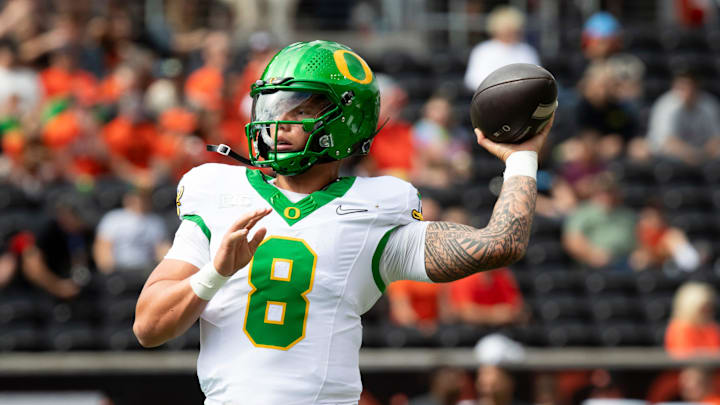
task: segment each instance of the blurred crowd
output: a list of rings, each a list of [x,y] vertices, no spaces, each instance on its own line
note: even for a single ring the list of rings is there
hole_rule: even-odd
[[[369,156],[355,159],[342,170],[349,175],[395,175],[411,181],[423,192],[423,218],[484,226],[500,187],[502,165],[475,146],[466,116],[469,97],[491,71],[508,63],[542,63],[556,75],[561,86],[555,133],[540,161],[538,215],[556,227],[546,248],[531,249],[517,268],[491,270],[448,285],[398,282],[391,285],[385,298],[368,315],[367,342],[382,346],[451,346],[476,340],[487,333],[537,325],[537,311],[532,308],[517,278],[544,264],[567,274],[602,272],[629,275],[653,273],[682,280],[662,325],[661,341],[672,356],[720,354],[720,331],[715,317],[718,262],[713,237],[720,229],[713,212],[720,208],[720,196],[709,186],[720,181],[720,105],[705,56],[713,50],[694,44],[679,48],[670,62],[652,56],[662,45],[652,35],[626,40],[619,18],[603,10],[587,17],[573,46],[578,59],[545,58],[525,38],[526,14],[503,4],[487,14],[486,35],[462,60],[463,71],[450,78],[461,87],[439,86],[428,91],[424,80],[418,85],[426,96],[418,99],[401,72],[381,64],[376,70],[382,98],[380,116],[385,126],[373,143]],[[1,302],[19,303],[17,297],[32,293],[59,302],[93,302],[98,296],[97,281],[121,272],[145,277],[167,250],[178,222],[174,215],[175,184],[188,169],[208,161],[231,163],[205,151],[205,143],[230,145],[240,153],[248,152],[244,129],[252,104],[248,91],[276,50],[290,42],[302,1],[184,0],[111,1],[7,0],[0,2],[0,282]],[[430,393],[420,398],[396,398],[398,404],[468,404],[505,405],[522,403],[514,399],[512,377],[495,363],[481,366],[474,386],[464,371],[446,367],[433,374]],[[537,375],[534,403],[575,405],[578,398],[620,398],[623,394],[610,372],[599,370],[578,375]],[[709,369],[691,368],[661,376],[647,396],[654,401],[720,402],[711,389],[713,376]],[[676,22],[693,39],[715,18],[711,10],[689,1],[677,2]],[[23,324],[0,310],[0,321],[5,327],[3,350],[22,347]],[[369,2],[359,2],[346,23],[367,28]],[[133,347],[111,336],[111,348]],[[53,313],[55,325],[71,318]],[[544,260],[554,254],[560,265]]]
[[[289,42],[301,1],[136,1],[4,0],[0,9],[0,185],[0,288],[10,295],[29,290],[64,302],[82,297],[95,278],[120,272],[148,273],[167,250],[178,221],[174,217],[174,185],[189,168],[210,161],[232,163],[205,151],[205,143],[226,143],[241,153],[248,151],[245,129],[251,105],[249,89],[276,50]],[[557,75],[560,91],[557,130],[540,160],[538,215],[557,225],[556,239],[566,272],[654,273],[704,279],[714,273],[712,229],[703,226],[720,200],[698,185],[719,180],[716,172],[720,149],[720,105],[703,57],[707,51],[691,47],[666,64],[665,80],[657,87],[652,35],[629,46],[619,19],[605,10],[588,16],[574,45],[578,60],[545,59],[525,38],[526,14],[503,4],[486,15],[486,39],[475,46],[463,62],[464,72],[451,77],[462,88],[438,86],[418,100],[400,72],[376,67],[382,100],[380,116],[385,125],[373,144],[369,156],[355,159],[343,169],[347,175],[395,175],[412,181],[423,193],[424,218],[484,226],[501,183],[502,166],[475,146],[466,116],[467,99],[491,70],[516,62],[543,64]],[[387,296],[368,318],[382,326],[380,345],[452,345],[486,332],[533,325],[533,314],[511,269],[495,269],[446,286],[400,281],[390,286]],[[679,289],[664,338],[670,354],[720,353],[720,332],[714,319],[715,285],[692,281]],[[692,2],[680,2],[679,28],[694,35],[713,19],[709,10],[691,9]],[[454,371],[443,369],[436,376],[440,388]],[[362,16],[368,2],[360,2],[348,24]],[[702,370],[689,370],[687,379],[703,380]],[[679,214],[697,213],[695,223]],[[520,268],[534,265],[531,254]],[[647,178],[663,187],[648,187]],[[705,180],[692,176],[710,173]]]

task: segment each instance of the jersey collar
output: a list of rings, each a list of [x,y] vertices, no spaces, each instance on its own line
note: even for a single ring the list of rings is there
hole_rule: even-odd
[[[333,182],[321,190],[312,193],[295,203],[291,201],[276,187],[268,182],[266,176],[259,170],[255,170],[247,169],[246,174],[249,183],[271,206],[286,222],[289,226],[293,225],[336,198],[343,197],[352,186],[356,178],[354,176],[350,177],[342,177]]]

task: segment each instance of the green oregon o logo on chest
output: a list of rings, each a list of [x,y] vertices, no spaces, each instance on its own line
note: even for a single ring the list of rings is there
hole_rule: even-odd
[[[300,209],[296,207],[292,206],[290,207],[286,207],[283,212],[283,214],[286,218],[291,219],[297,219],[300,217],[301,213]]]

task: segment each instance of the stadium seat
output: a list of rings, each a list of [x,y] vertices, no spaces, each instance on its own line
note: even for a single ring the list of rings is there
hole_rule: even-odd
[[[647,323],[665,323],[669,318],[672,305],[673,295],[672,293],[662,292],[642,296],[641,303],[642,308],[641,309]]]
[[[683,163],[666,160],[659,160],[654,164],[653,171],[656,180],[659,184],[674,183],[697,184],[699,179],[702,177],[702,173],[699,168],[690,166]]]
[[[97,332],[102,345],[105,349],[117,351],[130,350],[138,350],[142,348],[133,332],[131,324],[118,324],[112,323],[110,324],[105,324],[98,329]]]
[[[490,190],[486,184],[480,184],[482,185],[465,189],[461,195],[463,206],[467,209],[472,211],[482,209],[491,209],[494,205],[497,199],[497,198]]]
[[[152,206],[153,211],[160,213],[171,211],[175,211],[177,188],[175,184],[165,184],[157,187],[153,190],[151,198]]]
[[[662,273],[650,271],[645,271],[637,275],[636,280],[636,287],[638,292],[642,294],[656,294],[660,293],[669,294],[673,294],[676,290],[685,280],[682,276],[670,277]]]
[[[644,184],[653,183],[655,179],[653,171],[653,166],[650,164],[641,162],[625,161],[616,161],[609,164],[609,169],[614,175],[619,182],[626,183],[639,183]]]
[[[560,266],[569,262],[569,259],[561,242],[556,238],[538,240],[538,238],[533,238],[529,244],[525,256],[522,260],[529,266],[546,265],[555,265]]]
[[[129,296],[112,297],[112,296],[99,302],[104,321],[110,323],[120,323],[127,324],[132,323],[135,313],[135,309],[137,302],[137,297]]]
[[[188,350],[192,349],[196,350],[199,349],[200,343],[200,330],[199,325],[200,324],[196,323],[187,331],[183,334],[167,342],[163,347],[164,349],[173,350]]]
[[[607,270],[599,270],[587,274],[584,281],[586,291],[591,294],[609,294],[609,293],[630,295],[634,293],[636,288],[636,275],[630,272]]]
[[[31,321],[35,320],[38,310],[37,306],[32,296],[21,294],[16,294],[8,295],[5,290],[0,296],[0,325],[5,325],[12,322],[25,321]]]
[[[706,210],[710,208],[712,204],[712,191],[702,186],[692,185],[686,185],[684,186],[674,186],[666,188],[662,191],[662,202],[666,209],[671,210]]]
[[[562,219],[552,218],[540,215],[536,215],[533,221],[531,232],[531,238],[536,238],[540,237],[547,238],[554,238],[559,240],[562,233],[562,229],[563,223]]]
[[[555,347],[578,346],[587,346],[595,344],[595,340],[593,337],[594,330],[588,326],[589,324],[582,322],[571,322],[559,321],[561,322],[549,323],[543,325],[544,334],[543,339],[543,344],[549,346]]]
[[[634,321],[639,323],[641,316],[640,309],[635,300],[628,296],[615,294],[611,295],[597,295],[589,298],[592,315],[596,322],[621,321]]]
[[[108,276],[105,280],[105,290],[108,294],[117,296],[121,295],[130,296],[138,296],[149,274],[150,269],[146,270],[130,271],[117,271]]]
[[[0,329],[0,351],[41,350],[46,348],[40,331],[34,323],[30,322],[20,322],[3,325]]]
[[[715,223],[717,216],[710,210],[701,210],[699,211],[680,211],[675,215],[669,216],[668,221],[671,225],[679,228],[690,234],[711,234],[715,232]]]
[[[720,184],[720,160],[715,160],[707,163],[702,166],[703,177],[707,183],[711,185],[715,185]]]
[[[537,272],[534,281],[534,290],[536,296],[546,296],[550,294],[556,294],[560,292],[573,293],[577,293],[582,287],[582,279],[583,275],[575,272],[564,270],[556,270],[554,271],[547,271]]]
[[[539,297],[534,300],[533,305],[533,313],[545,322],[564,321],[584,321],[589,319],[588,302],[586,298],[566,293],[561,294],[553,294],[547,297]]]
[[[71,301],[56,301],[52,306],[50,315],[48,319],[50,321],[58,323],[64,323],[80,321],[96,321],[101,319],[103,314],[94,300],[82,299],[83,300],[78,299]]]
[[[104,348],[104,343],[101,336],[94,329],[89,322],[79,322],[55,323],[49,324],[46,329],[46,333],[48,345],[52,350],[62,351],[75,350],[96,350]]]
[[[122,198],[129,189],[128,185],[119,179],[112,177],[106,177],[97,181],[93,191],[93,195],[95,203],[103,212],[118,208],[122,205]]]
[[[596,337],[601,345],[606,346],[638,346],[651,344],[653,340],[649,330],[644,324],[630,321],[613,321],[595,324],[597,333]]]
[[[0,183],[0,211],[5,211],[13,209],[20,209],[27,208],[32,205],[30,201],[22,190],[12,184],[6,183]]]

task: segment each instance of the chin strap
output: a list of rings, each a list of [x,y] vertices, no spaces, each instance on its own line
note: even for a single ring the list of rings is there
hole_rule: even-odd
[[[207,144],[206,146],[206,150],[212,152],[216,152],[222,155],[227,156],[236,160],[242,163],[250,166],[254,166],[250,160],[240,155],[233,151],[232,151],[230,147],[224,144],[217,145],[213,145]]]

